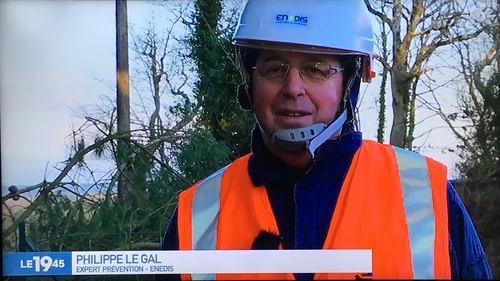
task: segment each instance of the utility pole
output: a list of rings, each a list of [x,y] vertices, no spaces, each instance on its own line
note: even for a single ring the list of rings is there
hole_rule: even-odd
[[[117,85],[117,132],[123,136],[117,140],[117,161],[119,177],[118,178],[118,198],[125,200],[131,192],[131,179],[130,174],[127,168],[127,161],[131,153],[130,144],[130,104],[129,81],[128,33],[127,10],[127,0],[115,0],[116,8],[116,57]]]

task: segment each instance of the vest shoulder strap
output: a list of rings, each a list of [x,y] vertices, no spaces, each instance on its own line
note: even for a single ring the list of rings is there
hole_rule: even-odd
[[[402,189],[404,210],[407,222],[411,252],[411,261],[415,279],[434,279],[434,254],[435,224],[432,194],[428,169],[425,158],[421,155],[398,147],[393,146],[396,158]]]

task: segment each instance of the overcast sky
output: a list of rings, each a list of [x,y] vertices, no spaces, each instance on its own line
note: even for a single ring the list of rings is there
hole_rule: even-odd
[[[115,1],[28,1],[5,0],[0,2],[0,88],[2,185],[32,185],[40,182],[45,178],[52,181],[58,174],[52,167],[68,157],[68,141],[67,136],[71,133],[73,126],[77,127],[84,122],[75,116],[74,111],[78,106],[98,102],[101,95],[115,96],[115,92],[109,86],[115,83]],[[129,1],[128,8],[129,24],[146,25],[151,6],[144,1]]]
[[[0,4],[0,87],[1,131],[1,163],[2,185],[31,185],[39,183],[45,178],[50,181],[56,177],[58,173],[53,167],[67,158],[69,154],[67,137],[73,129],[83,123],[82,119],[75,116],[74,111],[80,105],[98,103],[101,95],[114,97],[115,91],[109,86],[115,84],[115,1],[42,1],[2,0]],[[429,140],[422,139],[415,142],[431,144],[437,148],[424,148],[422,153],[441,161],[450,166],[449,176],[453,174],[451,167],[457,157],[449,153],[443,154],[440,148],[457,142],[448,130],[438,130]],[[146,27],[153,6],[144,1],[128,1],[129,24]],[[376,118],[365,108],[373,108],[375,97],[368,94],[364,97],[361,123],[365,138],[374,139],[376,132]],[[431,119],[427,124],[432,127],[441,125],[437,119]],[[378,92],[377,78],[370,88]],[[388,107],[388,120],[391,121],[391,111]],[[427,129],[419,128],[416,133]]]

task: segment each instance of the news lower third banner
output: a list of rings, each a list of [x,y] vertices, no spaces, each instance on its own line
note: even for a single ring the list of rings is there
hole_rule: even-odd
[[[207,250],[203,251],[91,251],[57,252],[3,252],[3,276],[75,275],[136,275],[159,274],[201,273],[281,273],[285,272],[320,273],[328,272],[333,273],[372,273],[372,250],[215,250],[217,251]]]

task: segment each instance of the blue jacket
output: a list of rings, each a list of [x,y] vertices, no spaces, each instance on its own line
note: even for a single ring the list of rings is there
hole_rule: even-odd
[[[259,186],[265,185],[282,240],[283,249],[321,249],[327,233],[341,187],[353,157],[360,146],[362,141],[362,136],[360,132],[354,132],[346,133],[333,140],[329,140],[320,147],[312,166],[305,176],[297,175],[267,150],[263,143],[260,130],[254,128],[252,135],[252,156],[249,161],[249,173],[254,185]],[[452,279],[493,279],[492,273],[477,233],[470,216],[452,184],[448,182],[449,245],[452,274]],[[177,222],[177,212],[174,212],[163,241],[161,249],[166,250],[178,250]],[[167,275],[156,276],[156,280],[179,280],[179,275]],[[297,279],[310,281],[314,274],[296,274]]]

